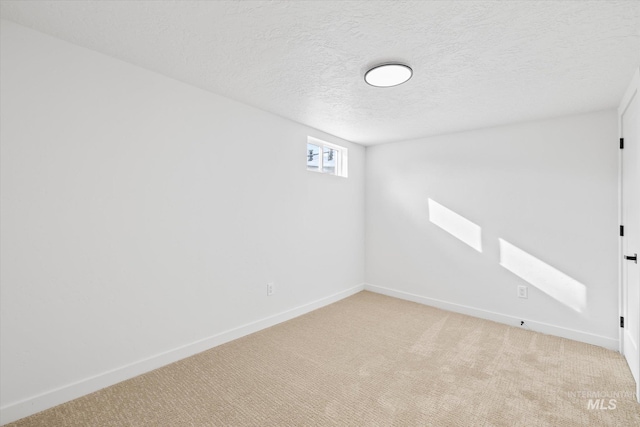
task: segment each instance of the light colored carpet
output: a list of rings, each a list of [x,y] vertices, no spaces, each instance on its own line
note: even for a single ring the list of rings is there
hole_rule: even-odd
[[[367,292],[361,293],[303,316],[21,420],[11,426],[347,426],[640,426],[640,405],[633,400],[634,387],[632,376],[620,354],[602,348],[499,324]],[[615,394],[615,409],[588,409],[588,393]],[[609,408],[608,396],[599,407]]]

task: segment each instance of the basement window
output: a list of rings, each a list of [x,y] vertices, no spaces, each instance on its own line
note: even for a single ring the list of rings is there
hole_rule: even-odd
[[[347,177],[348,161],[347,152],[347,148],[323,141],[312,137],[308,137],[307,144],[307,170],[336,176]]]

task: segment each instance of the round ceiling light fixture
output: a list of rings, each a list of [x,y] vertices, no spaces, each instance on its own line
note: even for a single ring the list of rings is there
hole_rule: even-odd
[[[379,87],[390,87],[399,85],[406,82],[412,77],[413,71],[409,66],[399,63],[387,63],[375,66],[367,71],[364,76],[365,82],[372,86]]]

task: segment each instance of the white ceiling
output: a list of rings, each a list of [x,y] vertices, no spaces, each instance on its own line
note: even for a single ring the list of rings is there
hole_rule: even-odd
[[[352,141],[367,145],[535,119],[616,107],[640,60],[640,1],[433,1],[1,1],[1,17],[288,118]],[[407,84],[392,88],[373,88],[363,82],[363,73],[374,64],[395,60],[409,63],[415,74]]]

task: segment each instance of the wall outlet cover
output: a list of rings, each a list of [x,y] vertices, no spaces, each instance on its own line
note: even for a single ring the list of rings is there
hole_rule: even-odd
[[[528,297],[528,287],[523,285],[519,285],[517,289],[517,294],[519,298],[522,298],[527,299]]]
[[[267,296],[272,296],[275,290],[275,283],[273,282],[268,282],[267,285]]]

